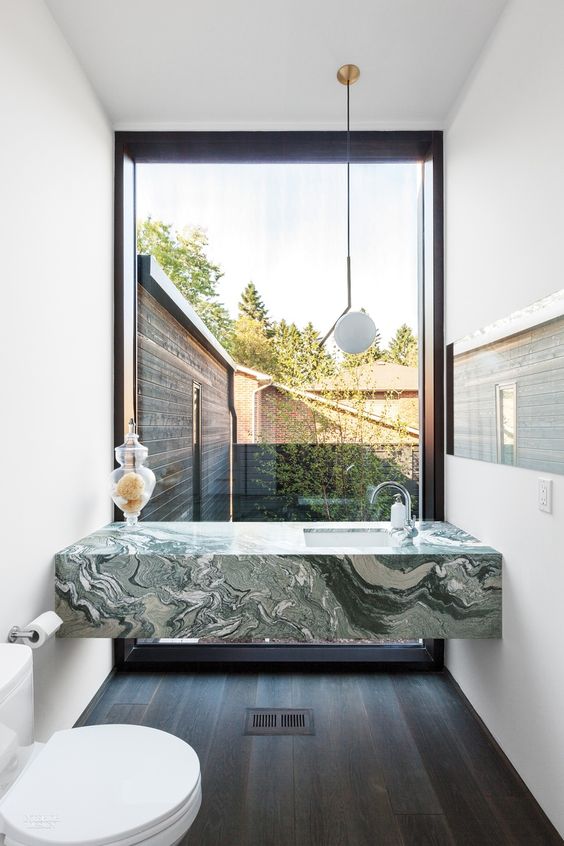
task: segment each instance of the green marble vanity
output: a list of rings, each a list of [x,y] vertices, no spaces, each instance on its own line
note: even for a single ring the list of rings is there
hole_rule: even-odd
[[[384,523],[143,523],[131,528],[119,523],[112,523],[56,554],[56,611],[65,621],[59,632],[60,637],[197,638],[206,641],[261,642],[342,642],[416,638],[501,638],[502,629],[502,555],[449,523],[419,523],[417,536],[412,540],[391,537]]]

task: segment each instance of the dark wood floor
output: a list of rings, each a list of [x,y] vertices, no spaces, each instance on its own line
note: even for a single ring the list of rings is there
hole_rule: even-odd
[[[505,846],[550,846],[564,842],[549,824],[525,786],[492,743],[447,676],[440,674],[297,674],[170,675],[122,674],[113,678],[84,723],[136,723],[167,730],[188,741],[201,757],[204,804],[184,843],[188,846],[451,846]],[[313,707],[316,735],[289,737],[252,737],[242,735],[245,708],[254,706]]]

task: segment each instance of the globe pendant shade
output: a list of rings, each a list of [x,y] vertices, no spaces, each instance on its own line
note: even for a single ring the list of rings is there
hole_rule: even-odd
[[[358,311],[350,311],[342,316],[338,321],[334,330],[334,340],[338,347],[343,351],[350,354],[360,354],[367,350],[375,340],[377,332],[376,327],[371,317],[364,312]]]

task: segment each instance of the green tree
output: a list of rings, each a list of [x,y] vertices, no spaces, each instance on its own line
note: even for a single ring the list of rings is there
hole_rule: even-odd
[[[230,343],[230,352],[237,363],[260,371],[270,375],[276,372],[277,368],[276,359],[276,351],[271,339],[268,335],[264,324],[245,315],[241,315],[235,323]]]
[[[402,365],[413,366],[417,366],[418,360],[418,344],[417,339],[412,330],[405,322],[397,330],[389,345],[386,355],[386,360]]]
[[[137,253],[153,255],[168,276],[190,303],[209,329],[222,344],[229,346],[233,327],[233,322],[226,308],[218,299],[218,284],[223,274],[220,266],[212,262],[205,253],[208,242],[205,232],[199,227],[185,227],[181,230],[173,229],[172,225],[149,217],[137,225]]]
[[[332,358],[320,344],[320,338],[311,321],[301,330],[294,324],[281,320],[273,329],[273,343],[276,353],[277,370],[276,375],[278,380],[291,387],[302,387],[328,376],[334,370],[334,363]]]
[[[272,340],[272,329],[267,309],[256,287],[253,282],[249,282],[242,292],[238,308],[239,316],[234,325],[230,348],[231,353],[238,363],[272,375],[276,370],[276,353]]]
[[[264,325],[267,329],[270,328],[270,320],[267,309],[254,283],[250,281],[245,288],[242,293],[239,305],[239,316],[246,317],[256,321]]]

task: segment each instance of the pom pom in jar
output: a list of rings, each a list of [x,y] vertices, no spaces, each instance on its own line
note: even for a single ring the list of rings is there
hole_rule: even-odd
[[[112,499],[118,508],[124,512],[124,518],[127,525],[135,525],[138,521],[140,513],[151,497],[156,481],[154,474],[144,463],[148,455],[148,449],[139,442],[135,424],[132,418],[129,423],[129,430],[122,445],[115,448],[115,455],[120,467],[113,471],[110,478]]]

